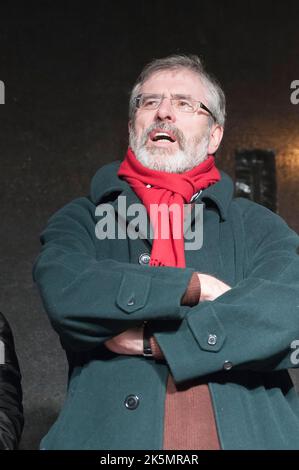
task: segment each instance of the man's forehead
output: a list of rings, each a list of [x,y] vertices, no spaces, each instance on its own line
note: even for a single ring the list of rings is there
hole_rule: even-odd
[[[141,92],[148,93],[162,93],[166,91],[177,94],[192,95],[196,92],[200,93],[204,91],[204,87],[198,75],[194,72],[190,70],[186,69],[177,69],[173,70],[167,70],[159,71],[154,73],[145,81],[141,87]]]

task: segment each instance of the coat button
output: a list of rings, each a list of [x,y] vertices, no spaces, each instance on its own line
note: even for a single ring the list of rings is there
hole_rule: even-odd
[[[148,265],[150,261],[150,255],[148,253],[144,253],[139,256],[139,264],[144,265]]]
[[[217,341],[217,335],[215,334],[209,334],[208,339],[207,341],[209,345],[216,345]]]
[[[223,365],[223,369],[227,371],[231,370],[233,366],[232,362],[231,362],[227,360],[226,360]]]
[[[131,395],[127,396],[124,403],[127,409],[131,410],[135,410],[138,407],[139,403],[139,397],[136,395]]]
[[[135,303],[135,299],[136,298],[132,297],[127,301],[127,305],[129,306],[133,306]]]

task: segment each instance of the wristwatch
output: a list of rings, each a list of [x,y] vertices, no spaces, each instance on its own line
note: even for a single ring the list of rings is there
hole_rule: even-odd
[[[143,327],[143,356],[148,357],[153,357],[153,353],[150,345],[150,341],[149,341],[152,334],[152,332],[149,323],[146,321],[145,320]]]

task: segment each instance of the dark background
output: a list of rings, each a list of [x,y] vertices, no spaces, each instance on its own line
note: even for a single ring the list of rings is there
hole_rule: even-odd
[[[66,364],[59,342],[49,325],[31,275],[32,264],[40,249],[38,238],[50,215],[73,198],[88,194],[90,178],[103,163],[122,158],[127,146],[127,106],[130,89],[144,64],[153,58],[173,53],[196,53],[202,57],[208,69],[218,77],[227,95],[228,105],[228,118],[224,140],[218,155],[218,166],[234,177],[235,152],[241,149],[270,149],[276,153],[278,211],[295,230],[299,231],[298,205],[299,135],[299,107],[290,103],[290,83],[299,78],[299,6],[297,1],[232,1],[228,0],[142,1],[44,1],[24,2],[0,2],[0,80],[5,81],[6,103],[0,107],[0,264],[0,309],[8,318],[14,331],[16,346],[22,368],[26,425],[21,446],[25,449],[35,449],[57,415],[64,396],[66,384]]]

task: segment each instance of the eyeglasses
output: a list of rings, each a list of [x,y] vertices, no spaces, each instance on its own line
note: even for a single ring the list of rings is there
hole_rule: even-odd
[[[216,122],[216,119],[213,113],[200,101],[195,100],[189,96],[181,95],[174,95],[170,100],[171,104],[175,110],[180,112],[187,113],[194,113],[200,109],[203,109],[209,113]],[[136,107],[143,110],[153,110],[158,109],[162,102],[166,97],[161,94],[154,94],[145,93],[138,95],[135,99]]]

